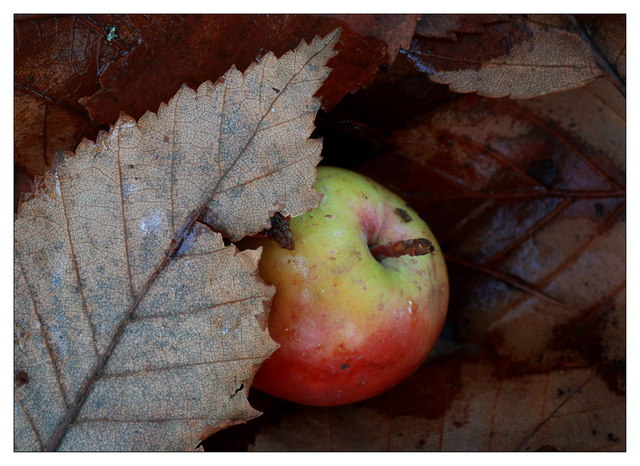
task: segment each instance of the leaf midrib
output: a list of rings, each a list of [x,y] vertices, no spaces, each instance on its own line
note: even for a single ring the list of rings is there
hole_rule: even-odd
[[[64,436],[70,423],[86,400],[105,365],[111,355],[126,327],[133,313],[159,274],[178,253],[186,236],[190,232],[197,220],[203,216],[207,207],[216,195],[222,183],[235,167],[253,140],[261,123],[268,114],[268,110],[262,116],[249,139],[227,170],[219,178],[210,195],[197,211],[188,216],[178,232],[174,232],[175,236],[172,242],[172,246],[162,262],[150,277],[140,291],[133,304],[123,317],[105,351],[72,405],[68,410],[45,449],[47,451],[54,451]],[[326,49],[329,40],[327,44],[309,58],[289,80],[283,88],[281,92],[276,95],[270,107],[277,101],[297,75],[302,72],[307,64]],[[125,230],[125,247],[131,294],[134,297],[133,284],[129,262],[129,250],[126,232],[126,223],[124,219],[124,203],[122,202],[123,229]],[[120,177],[120,190],[122,196],[122,175],[120,155],[120,140],[121,132],[118,132],[118,165]],[[221,114],[220,129],[221,131],[224,115],[224,105],[227,98],[223,98]],[[228,87],[225,82],[225,96]],[[218,138],[218,144],[221,145],[221,138]],[[220,154],[220,145],[217,152]],[[259,86],[262,87],[262,79]]]

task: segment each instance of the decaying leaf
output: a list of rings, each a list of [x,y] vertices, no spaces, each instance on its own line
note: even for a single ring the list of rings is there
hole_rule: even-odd
[[[157,114],[147,113],[137,122],[123,114],[109,133],[101,133],[95,143],[84,140],[74,155],[62,153],[33,198],[21,205],[15,223],[15,354],[14,443],[17,450],[168,450],[193,449],[200,439],[218,429],[259,415],[247,402],[246,395],[257,367],[276,348],[263,323],[273,291],[256,276],[259,251],[238,252],[234,246],[224,247],[221,236],[196,221],[202,219],[234,240],[270,226],[269,217],[278,210],[285,215],[299,215],[317,206],[320,197],[312,188],[322,142],[308,139],[319,104],[313,96],[330,71],[323,66],[335,53],[332,48],[339,36],[338,29],[322,39],[317,38],[278,59],[270,53],[241,74],[234,67],[215,84],[204,82],[196,92],[185,86]]]
[[[195,87],[209,76],[219,76],[233,64],[242,69],[269,50],[278,55],[294,47],[303,39],[308,40],[316,35],[323,36],[338,27],[343,28],[337,49],[341,51],[329,65],[334,70],[318,94],[322,99],[322,108],[328,111],[337,105],[346,94],[368,86],[375,77],[380,65],[388,60],[399,46],[410,40],[412,33],[411,18],[382,15],[378,17],[378,25],[372,28],[367,15],[352,21],[354,28],[341,19],[325,15],[253,15],[247,14],[225,15],[127,15],[126,19],[140,34],[140,42],[130,54],[106,67],[100,78],[101,89],[94,94],[88,93],[80,100],[95,123],[113,123],[121,110],[136,118],[174,94],[183,82]],[[390,38],[389,31],[397,31],[400,38]]]
[[[578,20],[583,24],[592,38],[598,48],[607,60],[615,69],[621,78],[626,81],[626,15],[604,14],[606,15],[577,15]]]
[[[82,106],[77,102],[79,97],[96,92],[99,88],[98,77],[107,64],[126,55],[137,42],[135,34],[123,19],[122,15],[95,15],[91,17],[84,15],[14,15],[14,83],[15,164],[30,176],[44,176],[46,168],[51,166],[57,150],[72,151],[84,138],[95,139],[98,131],[91,123]],[[119,34],[118,40],[108,41],[107,26],[117,27]],[[95,21],[107,23],[102,27]]]
[[[625,402],[623,398],[610,391],[604,381],[591,369],[580,368],[528,375],[510,375],[508,358],[491,358],[484,354],[474,357],[458,352],[421,367],[412,377],[382,396],[355,404],[330,408],[297,406],[294,411],[283,414],[278,426],[264,426],[256,436],[252,451],[532,451],[552,447],[557,451],[624,451],[626,444],[624,424]]]
[[[416,26],[416,34],[429,38],[436,38],[452,40],[457,40],[457,33],[485,33],[484,24],[508,21],[508,15],[502,15],[478,14],[473,15],[467,14],[423,14],[418,22]]]
[[[416,23],[419,16],[414,14],[400,15],[383,14],[385,15],[340,14],[332,16],[345,22],[349,28],[358,34],[366,36],[373,36],[387,44],[388,65],[391,65],[395,60],[400,48],[404,49],[408,47],[414,34],[416,27]]]
[[[387,185],[400,192],[429,223],[443,248],[450,254],[519,277],[573,307],[562,308],[483,275],[465,272],[453,264],[449,270],[453,278],[450,318],[459,321],[462,340],[494,344],[497,350],[530,368],[545,369],[561,364],[567,367],[595,362],[616,365],[624,360],[624,335],[626,166],[624,100],[608,81],[600,80],[584,88],[565,93],[522,101],[486,99],[448,104],[393,135],[399,154],[362,169],[372,177],[384,172]],[[593,322],[600,322],[594,343],[580,350],[579,334]],[[594,335],[591,329],[583,335]]]
[[[430,79],[436,82],[450,85],[451,90],[464,93],[473,92],[490,97],[509,97],[515,99],[523,99],[582,87],[604,74],[591,50],[578,33],[568,17],[560,15],[531,15],[527,16],[511,16],[509,22],[498,22],[485,25],[481,40],[474,34],[457,34],[457,41],[429,39],[416,36],[407,54],[419,69],[429,74]]]

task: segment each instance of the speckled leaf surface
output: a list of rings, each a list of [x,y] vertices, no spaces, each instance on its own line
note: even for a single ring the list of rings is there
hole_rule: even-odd
[[[260,280],[256,270],[260,251],[238,252],[234,246],[225,247],[221,235],[196,222],[199,218],[234,240],[268,227],[270,214],[298,215],[315,207],[320,197],[312,188],[322,142],[308,139],[319,104],[313,96],[330,71],[323,65],[333,56],[339,30],[277,58],[269,54],[242,74],[233,68],[215,84],[206,81],[196,92],[185,86],[168,104],[136,121],[123,115],[109,133],[101,133],[95,143],[84,141],[74,154],[61,154],[32,199],[22,204],[15,222],[14,448],[18,450],[192,450],[200,440],[219,429],[258,415],[245,398],[257,367],[277,346],[269,337],[263,319],[274,291]]]
[[[508,22],[499,21],[483,25],[483,33],[457,34],[456,40],[431,39],[419,36],[415,36],[407,54],[414,62],[417,68],[429,74],[429,78],[438,83],[449,84],[451,91],[464,93],[475,92],[482,96],[524,99],[581,87],[605,75],[592,51],[566,15],[513,15]]]

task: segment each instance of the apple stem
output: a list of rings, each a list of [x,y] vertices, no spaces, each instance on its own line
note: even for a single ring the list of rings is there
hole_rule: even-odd
[[[435,247],[430,241],[425,238],[416,238],[418,239],[403,240],[391,242],[384,244],[370,246],[370,250],[375,259],[379,261],[385,258],[397,258],[405,255],[414,256],[420,256],[434,253]]]

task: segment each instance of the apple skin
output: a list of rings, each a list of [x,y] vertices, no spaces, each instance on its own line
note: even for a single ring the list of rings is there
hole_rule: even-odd
[[[344,169],[319,166],[315,188],[324,195],[320,207],[290,221],[296,250],[281,249],[273,240],[252,238],[242,243],[241,248],[264,246],[258,272],[264,281],[277,287],[268,322],[270,336],[281,345],[263,364],[254,378],[254,386],[267,393],[296,403],[319,406],[330,406],[351,403],[381,394],[401,382],[425,360],[437,340],[445,320],[449,296],[448,277],[444,259],[434,236],[424,221],[400,198],[379,184],[361,175]],[[370,254],[369,245],[415,238],[428,238],[436,247],[435,254],[412,257],[386,258],[379,262]],[[405,210],[413,219],[406,223],[394,210],[398,207]]]

